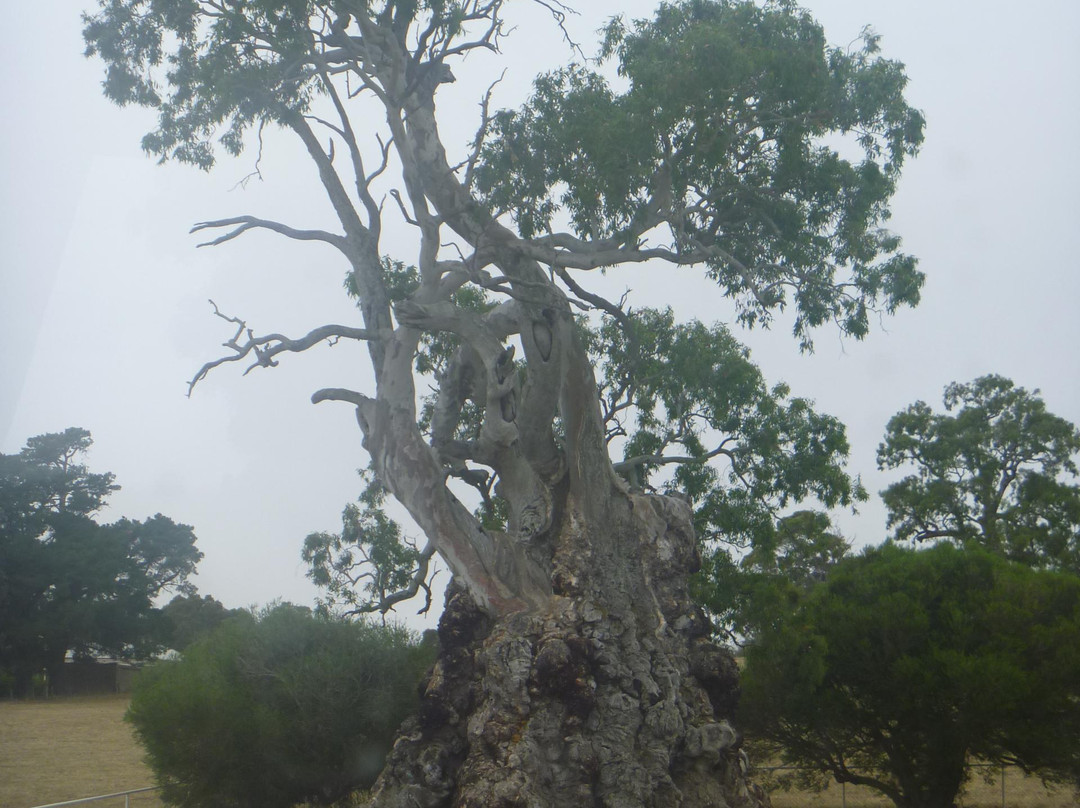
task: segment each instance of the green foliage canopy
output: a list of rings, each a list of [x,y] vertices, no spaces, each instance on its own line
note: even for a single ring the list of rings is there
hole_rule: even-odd
[[[141,522],[125,518],[110,524],[98,524],[92,516],[104,505],[109,494],[118,488],[111,473],[92,473],[79,461],[93,443],[89,431],[73,427],[63,432],[31,437],[20,454],[0,455],[0,615],[0,668],[14,678],[16,692],[24,692],[32,675],[44,669],[55,675],[67,652],[126,654],[155,645],[154,598],[163,591],[190,592],[193,588],[187,580],[201,557],[192,528],[158,514]]]
[[[890,797],[901,808],[945,808],[952,805],[975,760],[1014,763],[1051,779],[1080,782],[1080,580],[1074,576],[1035,570],[981,551],[942,544],[920,552],[889,544],[837,563],[826,582],[810,591],[788,619],[763,631],[748,650],[740,718],[748,734],[788,762],[830,773],[839,781],[867,785]]]
[[[231,617],[246,615],[247,611],[240,609],[228,609],[219,601],[209,595],[201,596],[194,594],[178,594],[160,609],[157,636],[160,643],[164,648],[181,651]]]
[[[922,279],[913,258],[898,252],[899,239],[881,227],[902,164],[922,143],[923,117],[905,103],[903,65],[878,57],[878,38],[867,31],[856,51],[828,48],[820,25],[792,2],[692,2],[662,4],[653,19],[628,24],[619,16],[605,27],[601,60],[614,60],[626,90],[618,91],[598,72],[576,64],[539,77],[532,98],[521,110],[499,112],[476,174],[478,189],[494,211],[511,213],[526,238],[550,232],[559,212],[566,212],[577,237],[636,244],[661,222],[666,223],[674,254],[706,261],[710,277],[740,303],[743,323],[767,322],[775,309],[793,306],[795,334],[809,347],[811,329],[834,318],[845,332],[863,337],[868,331],[867,313],[880,302],[888,311],[917,302]],[[847,138],[850,148],[837,148]]]
[[[801,510],[779,519],[774,529],[760,532],[750,550],[740,559],[728,553],[712,552],[705,557],[702,570],[694,579],[694,597],[712,616],[716,627],[732,644],[743,645],[752,641],[762,629],[779,627],[789,617],[803,597],[815,586],[825,581],[834,565],[846,556],[851,545],[831,530],[831,521],[827,515],[818,511]]]
[[[919,401],[891,418],[878,453],[879,467],[915,470],[882,492],[896,540],[947,540],[965,546],[976,546],[1035,567],[1065,570],[1080,575],[1080,486],[1076,482],[1080,433],[1074,425],[1048,411],[1037,390],[1030,392],[1003,377],[990,374],[967,384],[952,383],[944,391],[945,414],[935,413],[926,403]]]
[[[366,486],[358,502],[347,505],[342,515],[343,528],[340,533],[315,532],[306,536],[301,555],[309,567],[308,576],[324,593],[320,606],[326,612],[353,615],[378,611],[384,615],[397,603],[413,596],[422,588],[426,596],[422,614],[431,607],[431,592],[428,580],[428,564],[434,549],[419,550],[403,535],[400,524],[389,517],[383,507],[387,492],[366,472]]]
[[[369,787],[379,773],[400,722],[416,708],[418,681],[433,656],[433,648],[419,645],[407,630],[315,616],[305,609],[284,603],[254,616],[232,617],[186,650],[179,661],[157,663],[138,676],[127,716],[145,749],[166,801],[176,806],[220,806],[224,808],[287,808],[299,802],[331,804],[355,789]]]
[[[843,466],[849,451],[844,425],[833,417],[816,412],[808,399],[790,398],[790,389],[783,383],[770,387],[749,353],[721,323],[708,326],[697,321],[677,323],[672,311],[643,308],[628,314],[630,334],[611,317],[589,337],[590,353],[598,370],[602,411],[610,443],[621,448],[623,459],[614,466],[636,486],[662,485],[666,491],[679,491],[698,503],[696,529],[703,538],[744,546],[768,540],[780,510],[811,497],[829,507],[848,506],[867,497],[860,484],[845,473]],[[674,470],[667,481],[661,473],[665,468]]]

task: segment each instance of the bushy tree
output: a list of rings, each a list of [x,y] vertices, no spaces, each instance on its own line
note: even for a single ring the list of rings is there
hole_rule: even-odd
[[[1080,580],[1072,575],[1034,570],[983,551],[942,544],[921,552],[889,544],[838,563],[825,583],[813,589],[786,620],[763,630],[748,651],[741,716],[749,732],[784,761],[830,774],[838,781],[869,786],[888,796],[899,808],[952,808],[976,761],[1014,764],[1048,778],[1080,784]]]
[[[360,309],[359,324],[319,326],[303,336],[261,335],[237,316],[229,354],[204,366],[191,384],[227,361],[266,366],[327,340],[365,341],[375,380],[371,389],[327,388],[312,397],[353,406],[378,483],[405,507],[455,578],[443,623],[454,627],[426,700],[445,720],[401,741],[376,793],[375,804],[530,804],[709,805],[746,799],[726,712],[730,697],[702,684],[713,675],[707,623],[688,594],[688,576],[701,559],[695,528],[709,539],[737,541],[776,521],[776,506],[817,496],[830,505],[852,500],[854,487],[841,468],[847,447],[841,426],[747,367],[728,330],[610,301],[590,276],[645,262],[701,268],[744,325],[767,323],[783,311],[804,348],[817,327],[834,322],[846,335],[865,336],[874,315],[917,303],[923,276],[885,225],[901,168],[922,142],[923,117],[906,103],[903,65],[881,57],[872,34],[846,49],[828,47],[822,28],[792,1],[690,0],[662,4],[651,19],[608,22],[596,63],[574,65],[540,76],[522,109],[493,111],[491,89],[477,88],[480,116],[474,140],[457,150],[440,136],[439,117],[465,111],[442,103],[457,60],[491,58],[514,47],[507,37],[518,2],[507,0],[255,0],[243,3],[108,0],[86,23],[88,50],[106,62],[105,94],[118,103],[153,107],[159,122],[142,144],[153,155],[211,168],[218,147],[237,155],[254,129],[272,125],[296,136],[325,190],[337,221],[327,229],[301,228],[249,214],[197,224],[218,245],[256,229],[331,246],[339,254]],[[397,215],[417,229],[415,255],[384,255],[384,223]],[[563,4],[533,1],[562,23]]]
[[[753,639],[762,628],[775,628],[791,615],[801,600],[815,586],[825,581],[830,571],[848,552],[850,544],[831,529],[831,521],[826,514],[814,511],[799,511],[780,519],[774,529],[759,535],[751,550],[740,559],[721,552],[712,553],[705,560],[702,571],[695,577],[695,597],[710,613],[718,630],[732,643],[742,646]]]
[[[224,808],[287,808],[301,801],[328,805],[355,789],[369,787],[381,769],[400,722],[418,707],[418,684],[435,651],[418,643],[412,634],[401,628],[316,616],[306,609],[283,603],[255,615],[232,617],[184,651],[180,660],[156,663],[137,677],[128,714],[168,803],[193,808],[212,805]]]
[[[248,614],[244,609],[227,609],[221,602],[209,595],[201,596],[194,594],[178,594],[159,610],[158,621],[157,640],[164,648],[181,651],[203,636],[209,633],[230,618]]]
[[[944,392],[945,414],[936,413],[921,400],[891,418],[877,456],[880,467],[915,471],[881,492],[896,539],[918,542],[940,540],[982,548],[1034,567],[1064,570],[1080,575],[1080,487],[1076,481],[1080,431],[1067,420],[1048,412],[1038,390],[1031,392],[998,375],[986,375],[967,384],[951,383]]]
[[[124,518],[110,524],[98,524],[93,517],[117,488],[111,473],[91,473],[80,460],[93,443],[89,431],[73,427],[64,432],[31,437],[19,455],[0,455],[0,615],[0,667],[10,672],[16,694],[26,693],[32,676],[44,670],[54,679],[68,652],[128,654],[152,648],[155,643],[154,598],[164,591],[190,592],[194,589],[187,580],[201,557],[192,528],[159,514],[143,521]]]

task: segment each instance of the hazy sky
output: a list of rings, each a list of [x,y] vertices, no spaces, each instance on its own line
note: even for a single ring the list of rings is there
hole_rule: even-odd
[[[254,155],[223,162],[210,174],[145,158],[138,143],[153,121],[145,110],[115,108],[100,96],[101,64],[82,57],[80,13],[90,0],[39,0],[12,4],[0,34],[2,199],[0,223],[0,452],[17,452],[30,435],[79,425],[94,433],[91,469],[113,471],[122,487],[103,519],[144,518],[158,512],[195,526],[204,557],[196,584],[231,607],[283,598],[310,604],[316,590],[306,581],[298,550],[308,531],[338,529],[341,508],[360,491],[354,470],[367,464],[350,407],[309,404],[310,392],[326,386],[364,387],[366,355],[354,346],[323,347],[285,359],[278,368],[241,377],[235,366],[217,372],[186,398],[186,382],[231,334],[230,326],[212,317],[208,297],[259,331],[300,335],[325,322],[355,323],[359,317],[340,289],[346,267],[333,250],[258,232],[216,248],[198,249],[188,227],[199,221],[247,213],[312,227],[333,227],[307,158],[288,138],[269,138],[260,181],[237,185],[254,167]],[[1019,4],[970,0],[809,0],[832,42],[846,45],[869,23],[882,35],[883,52],[907,64],[910,101],[928,117],[926,145],[905,170],[891,224],[928,276],[922,305],[884,321],[861,343],[819,332],[815,356],[801,356],[783,319],[769,332],[740,332],[770,382],[782,381],[849,425],[852,469],[874,493],[888,482],[876,469],[875,452],[889,416],[919,398],[939,406],[943,386],[995,371],[1042,393],[1051,411],[1080,423],[1080,201],[1080,3],[1068,0]],[[613,272],[608,283],[635,291],[630,301],[655,305],[667,296],[680,313],[709,321],[731,319],[732,305],[694,271]],[[536,70],[565,62],[570,56],[534,14],[504,46],[507,78],[495,101],[516,106]],[[439,95],[444,121],[460,146],[476,126],[479,94],[504,63],[488,56],[454,68],[459,80]],[[616,12],[646,17],[654,3],[581,0],[571,28],[587,46],[600,22]],[[884,515],[877,499],[839,521],[846,535],[863,545],[885,538]],[[408,235],[394,224],[383,249],[409,262]]]

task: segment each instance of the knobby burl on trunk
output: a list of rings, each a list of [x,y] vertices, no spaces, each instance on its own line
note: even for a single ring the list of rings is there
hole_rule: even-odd
[[[375,792],[375,805],[532,805],[707,806],[764,804],[761,795],[749,789],[736,733],[728,720],[738,686],[734,660],[707,639],[708,625],[686,592],[686,579],[697,555],[688,506],[679,499],[613,491],[594,507],[569,497],[553,547],[554,593],[546,605],[493,619],[459,586],[451,587],[439,631],[442,653],[424,690],[421,714],[404,728]]]
[[[255,368],[327,341],[365,340],[375,379],[374,390],[323,389],[312,399],[352,404],[378,481],[407,509],[428,540],[410,586],[381,600],[384,609],[417,592],[436,552],[455,575],[440,628],[441,652],[416,721],[404,730],[376,789],[375,806],[751,806],[765,799],[748,786],[731,716],[738,694],[733,659],[709,640],[710,625],[687,591],[700,552],[693,525],[707,524],[714,540],[746,541],[755,530],[771,530],[779,508],[812,496],[829,506],[852,503],[860,490],[841,469],[848,449],[842,426],[765,383],[723,326],[673,327],[670,314],[609,301],[581,282],[592,271],[651,261],[702,266],[749,326],[790,305],[796,337],[809,348],[811,330],[831,320],[854,337],[866,335],[870,315],[917,302],[923,277],[883,224],[901,164],[922,142],[922,117],[905,103],[903,66],[877,57],[877,38],[867,33],[861,48],[827,49],[820,26],[793,5],[711,0],[662,4],[652,20],[609,21],[598,59],[616,64],[629,89],[616,93],[598,71],[576,64],[539,77],[531,103],[518,112],[489,112],[493,86],[482,98],[479,130],[463,159],[451,164],[437,122],[436,97],[454,78],[450,62],[467,54],[501,53],[510,6],[542,7],[565,33],[567,7],[552,0],[171,2],[167,0],[111,0],[85,22],[88,51],[108,63],[107,96],[159,110],[159,128],[143,141],[149,152],[210,168],[218,130],[225,149],[239,153],[250,128],[277,125],[299,137],[337,217],[338,230],[302,229],[251,215],[201,222],[195,231],[225,231],[208,244],[221,244],[255,228],[330,245],[346,259],[363,325],[324,325],[299,338],[255,334],[243,320],[215,311],[237,326],[226,356],[202,367],[192,386],[222,363],[251,359]],[[384,217],[398,214],[420,234],[414,274],[405,285],[382,249]],[[667,467],[707,508],[647,488],[648,475]],[[824,138],[850,136],[864,156],[857,164],[840,157]],[[435,395],[418,403],[418,356],[434,369]],[[500,519],[480,519],[459,495],[480,498]],[[608,453],[623,441],[625,457],[615,465]],[[678,357],[687,379],[664,366]],[[703,357],[697,343],[726,352]],[[605,362],[601,386],[592,360]]]

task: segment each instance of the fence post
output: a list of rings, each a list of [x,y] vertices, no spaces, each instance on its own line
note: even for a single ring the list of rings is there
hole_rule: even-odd
[[[1006,767],[1003,762],[1001,765],[1001,808],[1006,808],[1006,782],[1005,784]]]
[[[846,803],[846,782],[841,782],[842,800],[842,808],[847,808]]]

